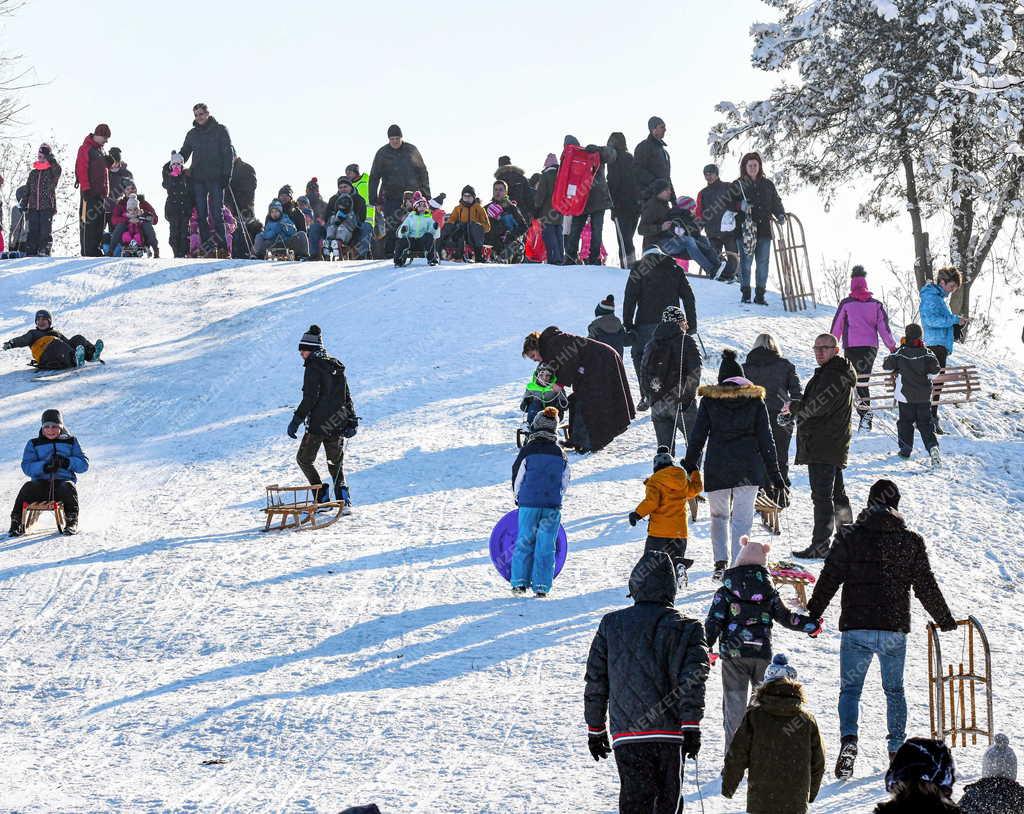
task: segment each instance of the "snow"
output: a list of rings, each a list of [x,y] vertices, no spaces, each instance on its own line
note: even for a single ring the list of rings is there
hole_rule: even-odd
[[[885,20],[890,21],[897,19],[899,16],[899,10],[895,3],[890,0],[871,0],[877,14]]]
[[[572,459],[574,478],[563,513],[570,555],[548,601],[514,600],[487,560],[487,534],[511,503],[509,484],[520,395],[532,367],[518,354],[526,331],[552,324],[583,333],[597,301],[611,291],[621,301],[625,277],[620,269],[419,265],[398,271],[386,263],[304,264],[39,258],[0,264],[0,336],[22,333],[39,306],[54,311],[59,328],[106,340],[108,365],[89,374],[33,384],[22,350],[0,355],[0,494],[11,500],[22,479],[17,462],[45,407],[59,406],[93,463],[81,480],[82,535],[70,539],[46,533],[0,542],[1,763],[6,769],[3,808],[20,811],[332,811],[375,800],[384,812],[614,812],[618,785],[614,765],[589,758],[582,718],[583,664],[600,615],[626,604],[625,579],[643,547],[644,530],[627,526],[656,443],[647,414],[600,455]],[[1019,733],[1022,560],[1017,543],[1024,490],[1021,365],[1007,340],[974,353],[958,346],[954,361],[978,364],[985,390],[974,404],[945,411],[944,468],[930,470],[919,449],[910,463],[896,458],[891,417],[855,441],[846,483],[857,506],[876,477],[898,481],[908,521],[923,533],[954,613],[979,617],[992,642],[997,730]],[[323,326],[328,347],[346,362],[362,427],[346,453],[355,514],[321,532],[260,534],[263,485],[302,482],[285,429],[302,383],[297,341],[311,321]],[[830,326],[830,307],[786,315],[771,294],[772,307],[739,306],[737,287],[694,279],[703,341],[714,357],[727,344],[745,351],[762,330],[775,334],[807,380],[814,336]],[[780,630],[775,638],[804,681],[832,763],[837,750],[838,597],[818,641]],[[875,666],[865,689],[857,778],[843,785],[827,777],[815,812],[865,811],[883,795],[884,701]],[[732,802],[718,796],[721,754],[720,675],[711,672],[699,773],[706,812],[740,812],[743,789]],[[906,675],[912,735],[928,732],[924,614],[916,602]],[[707,513],[702,510],[688,549],[697,562],[680,606],[702,619],[713,591]],[[804,468],[793,468],[795,500],[774,543],[781,556],[807,543],[811,514]],[[964,780],[978,776],[981,746],[956,751]],[[687,771],[687,806],[697,806],[691,765]]]

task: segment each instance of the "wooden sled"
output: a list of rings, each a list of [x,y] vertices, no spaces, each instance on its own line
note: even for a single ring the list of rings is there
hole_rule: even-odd
[[[977,744],[979,735],[992,744],[994,736],[991,655],[987,637],[979,621],[973,616],[957,622],[964,641],[956,672],[953,663],[943,665],[938,626],[932,622],[928,626],[929,704],[932,739],[945,741],[950,735],[950,745],[955,747],[959,736],[960,746],[965,747],[970,734],[972,746]],[[986,726],[978,726],[976,692],[979,684],[985,692]],[[978,673],[979,655],[984,664],[984,673]],[[980,641],[981,653],[976,653],[976,647]],[[968,658],[965,672],[964,655]]]
[[[780,519],[782,508],[776,503],[763,491],[759,491],[755,500],[755,510],[760,516],[763,525],[770,530],[773,535],[777,535],[781,534]]]
[[[321,487],[315,486],[281,487],[277,485],[266,486],[266,505],[263,510],[266,515],[266,524],[263,531],[322,529],[334,524],[340,519],[345,505],[343,501],[316,502]],[[334,509],[334,514],[318,514],[318,510]],[[274,520],[279,520],[278,524],[274,526]]]
[[[38,502],[24,502],[22,508],[22,523],[26,531],[30,530],[42,514],[52,512],[54,516],[57,530],[62,533],[66,525],[63,502],[55,501],[40,501]]]
[[[289,248],[277,247],[272,247],[265,252],[265,259],[269,261],[295,261],[295,252]]]
[[[814,583],[816,579],[813,574],[799,567],[788,567],[789,563],[773,563],[768,566],[773,583],[778,587],[783,586],[792,586],[795,590],[801,608],[806,609],[807,605],[806,587]]]
[[[931,405],[936,406],[971,402],[981,389],[980,378],[976,365],[943,367],[932,379]],[[854,398],[859,409],[881,410],[896,408],[897,402],[894,395],[895,385],[895,373],[890,371],[881,371],[858,375],[857,387],[868,389],[868,398]]]
[[[785,223],[781,226],[773,220],[772,227],[774,235],[773,246],[775,257],[775,265],[779,277],[781,297],[785,311],[807,310],[809,300],[811,308],[816,308],[816,299],[804,229],[801,221],[793,213],[787,213]]]

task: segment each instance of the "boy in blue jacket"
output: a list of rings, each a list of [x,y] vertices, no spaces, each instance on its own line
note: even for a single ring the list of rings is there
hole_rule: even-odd
[[[560,513],[562,501],[570,479],[569,466],[564,452],[557,442],[558,410],[549,405],[533,419],[531,433],[513,465],[513,490],[518,507],[518,533],[511,564],[511,582],[513,595],[524,595],[528,587],[532,587],[536,597],[543,598],[550,592],[554,576],[556,540],[560,526]]]
[[[25,533],[22,517],[23,504],[33,502],[50,500],[52,487],[52,500],[63,503],[66,523],[63,532],[68,535],[77,534],[79,507],[76,486],[77,474],[87,472],[89,463],[77,440],[65,429],[60,410],[48,409],[42,415],[41,429],[38,436],[27,443],[22,457],[22,470],[31,480],[23,485],[18,494],[11,515],[10,537],[17,537]]]
[[[256,236],[253,246],[253,259],[265,259],[267,250],[279,243],[293,250],[297,254],[304,254],[304,246],[300,247],[297,242],[293,245],[292,239],[299,233],[296,225],[284,212],[284,206],[280,200],[275,199],[269,204],[268,212],[263,231]]]

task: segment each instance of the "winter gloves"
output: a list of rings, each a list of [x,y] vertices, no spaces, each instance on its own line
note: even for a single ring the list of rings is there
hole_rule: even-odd
[[[788,508],[790,504],[790,493],[789,488],[791,484],[788,478],[780,472],[776,472],[771,477],[771,481],[775,491],[775,499],[778,505],[782,508]]]
[[[349,439],[355,436],[357,432],[359,418],[354,416],[349,419],[341,433],[341,436],[346,439]]]
[[[641,518],[641,517],[635,510],[629,513],[628,519],[630,526],[635,527]]]
[[[682,752],[691,759],[695,759],[701,748],[701,732],[698,728],[683,729]]]
[[[607,732],[601,732],[600,734],[588,734],[588,746],[591,754],[595,761],[605,759],[611,754],[612,750],[609,741]]]
[[[294,417],[290,422],[288,426],[287,433],[290,438],[295,439],[297,438],[297,432],[301,424],[300,420]]]
[[[6,351],[7,350],[11,349],[13,347],[11,342],[9,341],[5,341],[2,346],[2,349]]]
[[[70,459],[62,455],[53,455],[43,467],[43,471],[48,474],[52,474],[62,469],[66,469],[70,467]]]
[[[943,621],[939,625],[940,630],[944,632],[951,632],[957,629],[958,625],[953,617],[949,617],[948,619]]]

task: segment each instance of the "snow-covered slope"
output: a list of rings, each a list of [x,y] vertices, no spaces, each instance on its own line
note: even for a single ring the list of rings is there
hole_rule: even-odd
[[[285,264],[37,259],[0,264],[0,336],[20,334],[40,306],[54,311],[58,327],[107,341],[106,368],[46,383],[32,383],[23,351],[0,356],[0,494],[6,507],[22,480],[17,461],[44,408],[58,406],[93,461],[81,483],[83,533],[76,538],[36,535],[0,543],[0,612],[2,809],[24,811],[330,811],[373,800],[386,812],[610,812],[616,809],[617,779],[613,763],[592,763],[582,724],[582,674],[590,638],[602,614],[627,603],[624,580],[643,547],[643,530],[626,524],[649,470],[655,435],[646,415],[603,453],[573,460],[574,481],[562,516],[571,542],[568,564],[547,601],[514,600],[488,562],[486,543],[491,526],[510,506],[509,479],[519,396],[532,367],[518,355],[525,332],[554,323],[583,333],[598,299],[613,291],[620,302],[625,278],[619,269],[449,266],[397,270],[387,264]],[[903,489],[905,514],[927,537],[939,577],[957,614],[975,613],[986,625],[993,648],[998,728],[1019,733],[1022,559],[1018,543],[1024,478],[1021,376],[992,348],[982,357],[960,350],[955,358],[977,361],[986,385],[983,399],[959,411],[942,443],[947,465],[939,471],[897,459],[890,425],[855,441],[847,488],[858,505],[875,477],[894,477]],[[323,325],[328,347],[346,362],[362,425],[346,455],[356,514],[322,533],[259,534],[264,484],[302,482],[285,429],[302,380],[297,340],[311,321]],[[736,287],[694,280],[704,342],[713,357],[724,344],[746,350],[760,331],[774,332],[807,379],[814,335],[828,327],[831,309],[785,316],[780,307],[739,307]],[[834,760],[837,734],[838,601],[818,642],[781,631],[776,640],[800,672]],[[865,693],[858,779],[843,785],[827,781],[815,811],[860,811],[881,794],[885,730],[882,694],[874,667]],[[717,796],[721,751],[720,676],[712,672],[700,772],[706,812],[739,811],[743,805]],[[928,732],[923,615],[917,607],[906,678],[912,733]],[[706,514],[693,528],[689,552],[697,561],[683,606],[702,619],[713,590]],[[811,515],[804,468],[794,470],[795,503],[775,544],[782,552],[807,543]],[[956,753],[967,776],[978,773],[981,748]],[[688,800],[697,796],[688,770]]]

